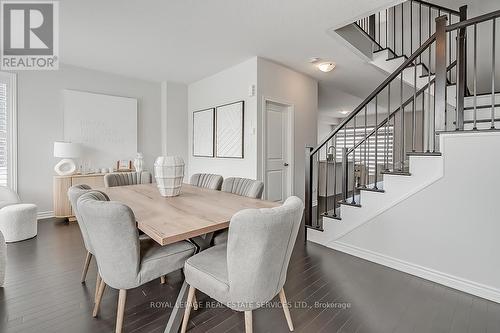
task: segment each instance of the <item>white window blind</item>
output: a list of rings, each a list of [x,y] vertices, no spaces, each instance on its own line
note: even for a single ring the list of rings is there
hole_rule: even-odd
[[[386,139],[386,125],[378,130],[377,145],[377,165],[385,165],[386,161],[385,160],[387,149],[388,151],[388,162],[391,166],[393,158],[393,141],[394,137],[393,132],[393,126],[388,126],[388,134]],[[345,146],[349,149],[353,147],[355,143],[359,143],[365,136],[365,127],[358,127],[357,129],[349,128],[345,131],[346,135],[344,141],[344,131],[342,130],[339,132],[336,144],[337,149],[336,154],[337,161],[342,161],[342,150]],[[370,176],[375,173],[375,146],[376,139],[375,134],[372,134],[366,142],[366,155],[368,169]],[[355,162],[365,164],[365,143],[363,143],[355,150]],[[373,127],[366,127],[366,133],[368,134],[375,129]],[[352,152],[348,158],[350,162],[352,159]],[[378,172],[382,171],[380,166]]]
[[[0,186],[9,186],[8,176],[9,154],[9,145],[8,141],[9,133],[9,120],[8,109],[9,105],[8,96],[8,85],[4,82],[0,82]]]

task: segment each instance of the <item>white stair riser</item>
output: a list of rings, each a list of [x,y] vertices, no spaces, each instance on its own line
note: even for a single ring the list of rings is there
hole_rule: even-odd
[[[491,129],[491,123],[489,122],[487,123],[477,123],[476,128],[479,130],[486,130]],[[464,130],[472,130],[473,128],[473,124],[471,123],[466,123],[468,124],[464,124]],[[500,129],[500,122],[495,122],[495,127],[496,129]]]
[[[491,108],[488,108],[484,109],[477,109],[477,112],[476,119],[491,119]],[[474,118],[474,110],[464,110],[464,120],[473,120]],[[496,107],[498,108],[495,108],[495,118],[499,118],[500,116],[500,107]]]
[[[308,230],[308,240],[322,244],[326,244],[345,235],[366,222],[413,194],[417,192],[441,178],[443,175],[443,160],[441,156],[410,156],[410,168],[411,176],[406,176],[386,174],[383,178],[385,192],[381,193],[362,191],[361,196],[361,207],[342,205],[340,211],[341,221],[335,220],[328,218],[323,218],[323,232],[312,230]]]

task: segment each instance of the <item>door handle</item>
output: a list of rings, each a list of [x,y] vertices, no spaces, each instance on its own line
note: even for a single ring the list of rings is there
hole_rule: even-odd
[[[286,167],[290,165],[287,163],[282,164]]]

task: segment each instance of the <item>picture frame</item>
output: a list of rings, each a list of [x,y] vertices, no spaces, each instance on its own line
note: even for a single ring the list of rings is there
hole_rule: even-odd
[[[117,162],[117,166],[116,170],[119,171],[127,171],[132,170],[132,161],[130,160],[120,160],[118,161]]]
[[[244,159],[244,100],[239,101],[222,105],[216,107],[216,140],[216,158],[233,158]]]
[[[215,108],[210,108],[206,109],[193,112],[193,130],[192,155],[195,157],[209,157],[213,158],[215,154],[214,144],[215,136]]]

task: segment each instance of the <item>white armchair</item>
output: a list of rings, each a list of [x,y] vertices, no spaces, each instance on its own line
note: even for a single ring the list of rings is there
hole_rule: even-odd
[[[3,235],[6,243],[19,241],[31,238],[37,235],[37,206],[33,204],[22,204],[18,195],[10,189],[6,187],[0,187],[0,231]]]

